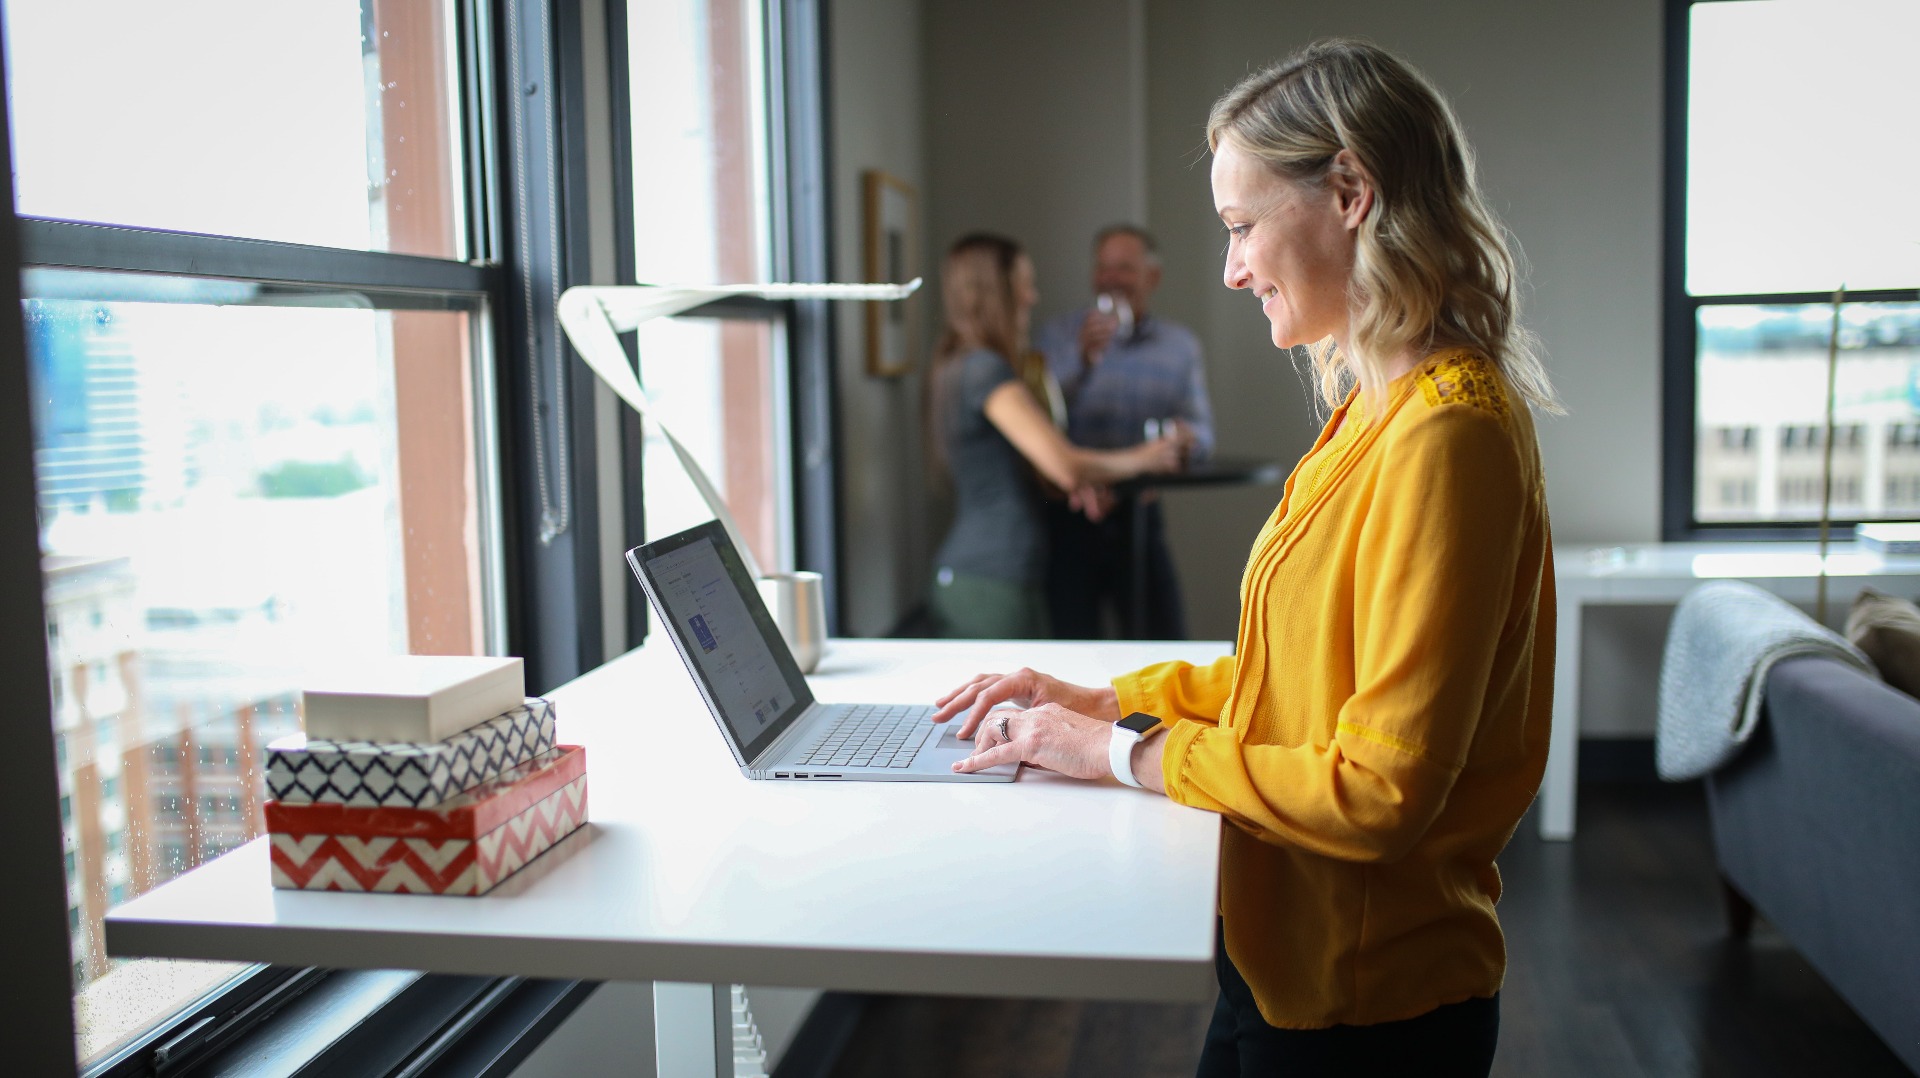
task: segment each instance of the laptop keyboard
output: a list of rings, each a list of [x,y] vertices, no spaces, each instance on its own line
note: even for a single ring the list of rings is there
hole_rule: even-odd
[[[797,765],[904,768],[910,765],[927,730],[927,719],[930,709],[923,705],[856,705],[849,708],[806,753],[793,762]]]

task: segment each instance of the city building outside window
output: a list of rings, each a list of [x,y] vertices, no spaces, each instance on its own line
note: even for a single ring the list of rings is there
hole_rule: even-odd
[[[1753,0],[1671,0],[1670,34],[1669,151],[1664,532],[1668,538],[1802,528],[1820,519],[1824,501],[1837,521],[1920,519],[1920,205],[1909,190],[1920,163],[1912,116],[1920,75],[1907,53],[1920,34],[1920,6],[1896,0],[1812,4]],[[1828,349],[1834,326],[1833,293],[1844,284],[1847,297],[1839,312],[1831,472],[1827,472]],[[1819,160],[1844,168],[1844,198],[1832,171]]]

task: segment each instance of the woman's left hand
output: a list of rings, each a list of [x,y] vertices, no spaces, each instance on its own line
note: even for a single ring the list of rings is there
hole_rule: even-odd
[[[1074,778],[1097,779],[1109,774],[1108,751],[1113,729],[1112,723],[1067,709],[1059,704],[1047,703],[1025,711],[1004,709],[992,712],[976,731],[973,754],[954,765],[955,772],[973,772],[1006,763],[1022,762]]]

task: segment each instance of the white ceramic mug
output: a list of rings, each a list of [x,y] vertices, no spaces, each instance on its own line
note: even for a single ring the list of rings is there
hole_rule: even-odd
[[[822,575],[816,571],[765,574],[756,581],[762,599],[790,649],[801,672],[810,673],[816,669],[823,654],[826,636],[824,612],[824,585]]]

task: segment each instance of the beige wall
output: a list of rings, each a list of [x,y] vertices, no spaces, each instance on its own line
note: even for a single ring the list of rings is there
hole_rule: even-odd
[[[931,237],[939,250],[969,231],[987,229],[1011,235],[1026,245],[1035,261],[1043,315],[1082,303],[1089,292],[1089,248],[1094,231],[1114,221],[1140,219],[1147,208],[1144,0],[926,0]]]
[[[920,430],[920,376],[877,378],[865,373],[864,311],[849,303],[835,311],[841,531],[844,581],[841,632],[871,637],[889,633],[924,593],[931,545],[938,541],[926,487]],[[926,71],[921,50],[923,27],[920,3],[901,0],[836,0],[829,11],[828,57],[835,280],[864,280],[862,172],[879,168],[919,189],[923,215],[929,203],[924,133]],[[937,290],[930,261],[924,268],[930,293]]]

